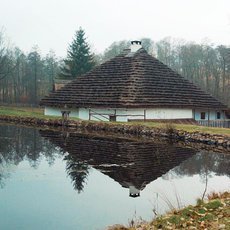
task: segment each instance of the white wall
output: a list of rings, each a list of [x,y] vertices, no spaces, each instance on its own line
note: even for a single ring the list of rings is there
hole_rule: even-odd
[[[144,121],[144,109],[142,108],[138,108],[140,109],[127,109],[127,116],[128,114],[127,119],[130,120],[141,119],[141,120],[143,119]]]
[[[83,108],[79,108],[79,118],[85,120],[89,120],[89,109]]]
[[[192,109],[177,109],[171,108],[173,109],[161,108],[158,108],[154,109],[148,109],[146,112],[146,119],[189,119],[193,118],[193,114]]]
[[[70,112],[69,117],[79,117],[79,113],[78,109],[65,109],[50,107],[45,107],[44,115],[45,113],[45,115],[54,116],[62,116],[62,115],[61,111],[65,110],[69,110]]]
[[[70,109],[70,117],[76,117],[85,120],[89,120],[89,111],[94,114],[90,115],[90,120],[109,121],[109,115],[116,115],[116,121],[125,122],[129,120],[144,119],[144,108],[136,109],[95,109],[80,108],[78,109]],[[178,109],[156,108],[153,109],[146,109],[146,119],[183,119],[187,118],[188,119],[193,118],[193,109]],[[45,115],[58,116],[62,116],[61,111],[64,109],[49,107],[45,107]],[[195,110],[195,119],[200,121],[200,113],[205,112],[206,118],[204,119],[208,120],[208,110]],[[213,110],[209,112],[209,120],[215,120],[217,111]],[[221,119],[224,119],[224,114],[221,110]]]
[[[55,116],[62,116],[60,108],[46,107],[45,106],[44,115]]]
[[[97,120],[108,121],[109,119],[109,115],[115,115],[116,113],[116,120],[125,122],[129,120],[142,119],[144,119],[144,108],[134,109],[116,109],[116,112],[115,109],[97,109],[91,109],[91,111],[95,114],[91,115],[91,120]],[[192,109],[171,109],[158,108],[154,109],[146,109],[146,119],[182,119],[189,118],[187,119],[193,118],[193,113]],[[82,119],[86,118],[87,116],[83,117],[79,117]]]
[[[146,119],[180,119],[189,118],[193,118],[193,114],[192,109],[174,109],[160,108],[157,108],[153,109],[146,109]],[[144,109],[142,108],[138,109],[130,109],[127,111],[128,117],[129,120],[138,119],[144,119]],[[132,115],[136,115],[136,116],[132,116]],[[137,116],[138,114],[140,116]]]

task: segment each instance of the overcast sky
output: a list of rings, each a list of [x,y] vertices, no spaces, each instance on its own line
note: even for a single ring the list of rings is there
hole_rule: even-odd
[[[144,37],[148,37],[156,41],[168,36],[175,38],[181,38],[190,41],[195,41],[199,43],[203,40],[207,38],[212,42],[216,44],[221,44],[230,45],[230,0],[129,0],[0,0],[0,28],[4,28],[6,33],[13,43],[27,53],[33,45],[38,45],[44,56],[51,48],[56,52],[58,56],[65,56],[68,45],[72,40],[74,33],[81,26],[85,31],[89,41],[92,47],[95,52],[101,52],[113,42],[125,39],[138,39]]]

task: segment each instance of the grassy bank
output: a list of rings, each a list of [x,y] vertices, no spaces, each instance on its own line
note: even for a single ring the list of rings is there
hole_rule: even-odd
[[[230,136],[230,129],[225,128],[209,127],[201,126],[197,125],[179,124],[173,124],[174,128],[178,130],[181,130],[193,133],[193,132],[197,132],[213,134],[227,135]],[[164,123],[152,122],[130,122],[130,124],[137,125],[137,124],[142,125],[149,127],[165,128],[165,124]]]
[[[230,192],[226,192],[221,194],[214,193],[209,195],[207,201],[198,200],[196,206],[189,206],[183,209],[179,210],[174,210],[166,214],[155,219],[151,222],[147,223],[142,222],[138,223],[133,222],[128,225],[131,225],[127,227],[118,225],[108,228],[110,230],[138,230],[171,229],[214,229],[212,230],[219,229],[223,229],[230,230]]]
[[[24,107],[8,107],[0,106],[0,116],[7,116],[26,117],[30,118],[47,119],[59,119],[59,117],[53,116],[45,116],[44,114],[44,110],[40,108]],[[213,134],[217,134],[230,136],[230,129],[222,128],[206,127],[195,125],[175,124],[173,124],[173,127],[178,130],[190,132],[192,133],[197,132]],[[165,124],[157,122],[130,122],[125,124],[135,126],[145,126],[151,128],[165,128]],[[79,120],[77,119],[72,119],[75,120]]]
[[[1,115],[8,116],[15,116],[28,117],[45,118],[47,117],[42,114],[44,113],[43,109],[30,107],[8,107],[0,106],[0,117]]]
[[[0,106],[0,116],[8,116],[17,117],[30,118],[47,119],[56,120],[61,118],[57,116],[48,116],[44,115],[44,109],[40,108],[28,107],[12,107]],[[80,120],[76,118],[72,120]]]

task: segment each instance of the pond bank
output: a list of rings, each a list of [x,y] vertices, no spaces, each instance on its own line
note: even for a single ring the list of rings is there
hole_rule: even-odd
[[[221,194],[214,193],[209,195],[207,201],[198,200],[196,206],[189,206],[183,209],[179,210],[174,210],[169,213],[159,217],[155,219],[150,223],[141,221],[137,222],[133,221],[130,222],[129,227],[127,227],[120,225],[116,225],[108,228],[108,230],[143,230],[166,229],[225,229],[229,229],[230,225],[230,192],[226,192]]]
[[[80,129],[90,131],[101,131],[132,135],[134,136],[149,137],[161,137],[168,138],[172,140],[183,141],[189,143],[198,143],[208,145],[214,147],[220,147],[230,151],[230,136],[228,135],[215,134],[205,133],[198,131],[188,132],[190,131],[180,130],[176,129],[173,124],[165,124],[160,127],[151,127],[146,125],[131,123],[118,123],[98,122],[78,120],[68,120],[63,123],[62,119],[54,118],[51,119],[47,118],[25,117],[17,116],[0,115],[0,120],[2,121],[28,125],[33,126],[59,127],[63,127],[75,129]]]

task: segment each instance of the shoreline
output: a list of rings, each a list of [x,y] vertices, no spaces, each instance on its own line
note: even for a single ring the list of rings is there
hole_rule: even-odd
[[[119,123],[99,122],[95,121],[73,120],[69,119],[63,123],[63,120],[59,118],[48,118],[24,117],[20,116],[0,115],[0,121],[13,123],[16,124],[21,124],[29,126],[57,128],[68,128],[76,130],[98,131],[107,132],[125,135],[125,134],[138,137],[144,137],[155,138],[153,137],[166,138],[175,141],[181,141],[185,143],[198,144],[209,146],[212,148],[220,148],[226,150],[230,152],[230,136],[221,134],[213,134],[201,132],[200,131],[190,132],[183,130],[179,130],[174,127],[174,124],[165,124],[165,126],[159,127],[148,127],[147,125],[128,123]]]
[[[198,198],[196,205],[189,205],[181,209],[177,210],[172,210],[168,212],[163,215],[157,216],[151,221],[144,221],[141,219],[136,221],[132,220],[127,226],[116,224],[112,226],[108,226],[105,230],[127,230],[162,229],[224,229],[229,229],[230,224],[229,220],[230,196],[230,191],[224,191],[226,192],[217,193],[213,192],[213,193],[207,195],[207,199],[203,200]]]

